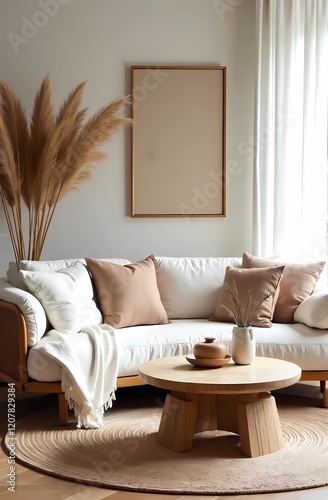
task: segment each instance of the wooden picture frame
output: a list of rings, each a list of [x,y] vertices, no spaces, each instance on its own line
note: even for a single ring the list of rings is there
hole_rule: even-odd
[[[226,154],[225,149],[226,123],[226,67],[220,66],[131,66],[131,84],[133,125],[132,130],[132,162],[131,217],[225,217],[226,203],[225,168]]]

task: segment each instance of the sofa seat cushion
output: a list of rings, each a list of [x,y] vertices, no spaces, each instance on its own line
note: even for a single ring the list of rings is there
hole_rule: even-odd
[[[192,353],[195,344],[204,340],[205,336],[216,336],[217,340],[226,343],[229,353],[232,330],[232,323],[215,323],[200,319],[194,320],[173,320],[170,324],[158,325],[136,326],[132,328],[124,328],[117,330],[117,339],[119,350],[119,376],[129,376],[138,374],[138,366],[143,363],[155,358]],[[303,370],[327,370],[328,348],[328,331],[319,330],[315,331],[306,325],[297,323],[288,325],[276,323],[269,330],[258,327],[253,328],[257,345],[257,355],[278,358],[297,363]],[[28,361],[28,373],[35,380],[52,382],[60,380],[60,367],[56,362],[42,357],[38,351],[32,348],[29,352]],[[47,338],[46,334],[40,342],[45,342]],[[81,343],[81,351],[85,348]]]
[[[181,257],[177,258],[171,257],[155,257],[155,264],[158,287],[162,302],[168,315],[169,319],[182,319],[207,318],[214,312],[217,302],[219,289],[222,285],[224,278],[227,266],[240,267],[242,258],[206,257]]]

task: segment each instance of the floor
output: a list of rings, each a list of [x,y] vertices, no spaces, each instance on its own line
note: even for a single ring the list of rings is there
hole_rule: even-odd
[[[8,490],[7,482],[9,470],[8,458],[2,445],[0,452],[0,500],[6,500],[10,498],[17,500],[102,500],[108,499],[113,500],[199,500],[250,500],[253,495],[253,500],[326,500],[328,496],[328,487],[283,493],[250,495],[222,496],[152,494],[140,493],[135,493],[98,488],[54,478],[29,469],[16,463],[16,489],[14,494]],[[16,396],[16,421],[28,414],[49,405],[53,405],[56,412],[56,399],[50,395],[33,397],[21,393]],[[291,388],[287,388],[282,392],[299,395],[306,395],[315,398],[320,398],[318,383],[298,383]],[[0,436],[1,442],[7,430],[7,386],[5,385],[0,388]],[[120,389],[119,397],[128,397],[134,389]]]

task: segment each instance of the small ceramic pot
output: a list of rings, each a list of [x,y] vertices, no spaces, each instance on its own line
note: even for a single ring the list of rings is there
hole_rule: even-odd
[[[216,342],[214,337],[205,337],[205,341],[199,343],[195,345],[193,351],[195,358],[200,359],[224,359],[227,353],[227,348],[225,344],[220,342]]]

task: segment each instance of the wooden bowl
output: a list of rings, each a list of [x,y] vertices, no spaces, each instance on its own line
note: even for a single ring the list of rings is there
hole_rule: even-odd
[[[197,358],[196,359],[194,355],[187,355],[186,357],[187,361],[193,365],[198,367],[209,368],[219,368],[225,365],[231,360],[231,356],[226,354],[225,358],[219,359],[213,359],[209,358],[203,359]]]

